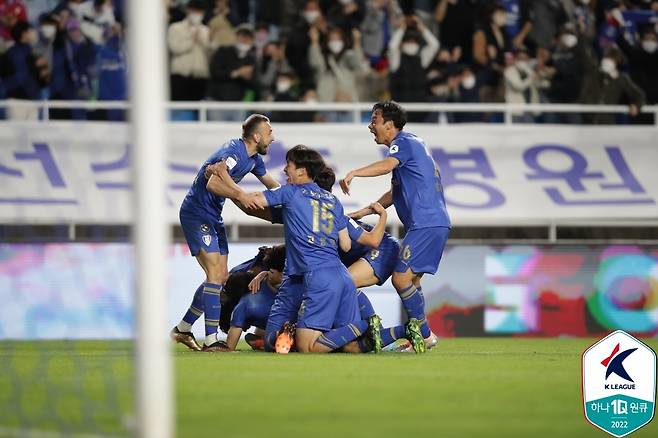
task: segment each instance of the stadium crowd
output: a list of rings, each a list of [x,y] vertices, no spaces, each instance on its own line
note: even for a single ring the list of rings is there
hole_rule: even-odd
[[[182,101],[368,102],[391,98],[400,102],[480,102],[618,104],[629,105],[629,115],[535,114],[523,111],[513,115],[515,122],[610,123],[653,123],[653,114],[638,114],[642,105],[658,103],[658,0],[219,0],[165,0],[168,12],[167,45],[168,49],[171,100]],[[124,100],[127,93],[127,64],[124,44],[125,6],[123,0],[78,0],[48,1],[0,0],[0,99]],[[444,117],[449,122],[501,121],[500,115],[476,113],[411,113],[411,121],[435,122]],[[351,120],[349,113],[275,112],[269,115],[275,122]],[[122,119],[122,111],[52,110],[50,118],[85,118]],[[238,111],[209,111],[209,120],[243,120],[244,114]],[[22,119],[38,117],[33,110],[10,106],[5,117]],[[178,111],[176,118],[196,117],[193,111]]]

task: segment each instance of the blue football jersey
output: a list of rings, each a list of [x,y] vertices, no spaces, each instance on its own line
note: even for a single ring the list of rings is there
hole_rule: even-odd
[[[245,330],[252,326],[265,329],[270,311],[275,299],[277,292],[265,281],[263,281],[257,293],[244,295],[239,302],[233,311],[230,324],[231,327],[239,327]]]
[[[263,192],[270,207],[282,206],[286,251],[286,275],[299,275],[317,268],[341,264],[338,255],[338,232],[347,226],[347,222],[342,205],[334,195],[322,189],[315,182],[301,185],[288,184],[274,190],[267,190]]]
[[[204,175],[205,170],[207,166],[225,160],[230,177],[238,184],[248,173],[252,173],[259,178],[267,173],[263,160],[258,153],[250,157],[247,153],[246,146],[241,138],[230,140],[224,144],[205,161],[199,170],[181,206],[181,210],[191,213],[212,217],[220,220],[225,198],[209,192],[206,188],[207,181]]]
[[[392,157],[398,160],[400,164],[392,171],[392,182],[393,202],[399,218],[407,230],[435,227],[439,226],[450,227],[451,225],[445,203],[443,189],[438,168],[422,140],[413,134],[401,131],[392,142],[387,153],[387,157]]]

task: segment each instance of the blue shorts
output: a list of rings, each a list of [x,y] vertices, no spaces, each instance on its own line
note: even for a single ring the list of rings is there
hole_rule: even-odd
[[[360,313],[357,296],[357,290],[346,268],[342,265],[322,268],[307,272],[304,276],[304,285],[306,289],[302,303],[299,309],[297,327],[311,329],[325,332],[337,327],[341,327],[360,320]]]
[[[400,249],[400,246],[397,240],[393,237],[385,236],[376,250],[372,250],[362,257],[365,261],[369,263],[373,269],[374,273],[378,280],[378,285],[384,284],[392,274],[397,262]]]
[[[267,334],[278,331],[282,328],[285,322],[296,323],[298,312],[302,302],[305,289],[304,290],[303,276],[299,275],[293,276],[284,276],[284,277],[269,314],[265,330]]]
[[[179,216],[183,232],[192,255],[196,256],[201,248],[208,253],[214,253],[218,252],[223,255],[229,254],[226,232],[223,223],[216,219],[210,219],[207,217],[188,213],[181,210]]]
[[[413,230],[408,232],[400,245],[400,250],[395,268],[395,272],[405,272],[410,268],[415,274],[424,273],[434,274],[437,270],[451,229],[447,227],[432,227]]]

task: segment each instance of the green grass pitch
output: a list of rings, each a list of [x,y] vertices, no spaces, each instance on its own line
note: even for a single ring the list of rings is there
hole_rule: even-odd
[[[189,352],[181,346],[175,346],[177,437],[405,437],[599,437],[607,435],[585,421],[582,408],[580,362],[582,353],[595,339],[570,339],[450,338],[442,340],[437,348],[424,355],[405,354],[357,355],[279,355],[249,352],[245,344],[240,344],[241,352],[209,354]],[[0,342],[0,437],[28,430],[127,436],[126,425],[131,423],[134,396],[132,343],[128,342],[6,342]],[[630,436],[658,437],[658,419]],[[644,340],[657,350],[658,339]]]

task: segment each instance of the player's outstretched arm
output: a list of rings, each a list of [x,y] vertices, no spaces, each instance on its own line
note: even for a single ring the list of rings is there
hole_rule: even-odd
[[[364,167],[350,171],[340,182],[341,189],[344,193],[349,195],[349,187],[353,178],[356,177],[373,177],[385,175],[389,173],[399,165],[399,161],[395,158],[391,157],[387,157],[382,160],[370,164]]]
[[[372,209],[372,204],[368,206],[356,211],[346,214],[353,219],[358,220],[364,217],[372,214],[376,214],[376,211]],[[381,205],[385,209],[393,204],[392,197],[392,191],[390,190],[383,194],[376,203]]]
[[[247,215],[265,220],[265,221],[272,222],[272,215],[271,210],[267,208],[263,209],[246,208],[242,203],[236,200],[233,200],[234,204]]]
[[[226,343],[231,350],[235,350],[236,347],[242,333],[242,328],[238,327],[231,326],[228,333]]]
[[[387,211],[378,203],[374,203],[369,206],[375,213],[379,215],[379,220],[375,227],[370,231],[364,231],[356,242],[370,247],[374,249],[378,248],[384,235],[387,218]]]
[[[280,186],[280,185],[269,172],[264,175],[258,178],[261,182],[267,189],[271,190]]]

